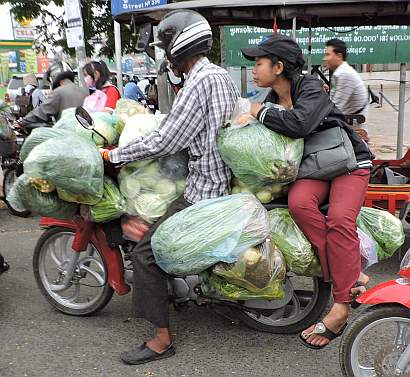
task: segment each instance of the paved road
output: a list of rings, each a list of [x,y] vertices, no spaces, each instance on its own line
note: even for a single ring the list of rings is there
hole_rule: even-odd
[[[0,209],[0,249],[13,268],[0,277],[0,377],[53,377],[58,376],[117,377],[137,376],[150,377],[194,376],[243,377],[256,376],[341,377],[338,362],[338,340],[321,352],[308,349],[299,344],[294,335],[288,336],[259,333],[234,323],[208,310],[192,306],[188,312],[177,313],[172,310],[172,322],[176,336],[177,356],[151,365],[136,367],[123,365],[118,358],[119,352],[137,344],[151,334],[151,326],[139,320],[130,319],[130,296],[114,298],[105,309],[93,317],[81,318],[66,316],[52,309],[37,289],[32,273],[31,258],[33,247],[41,232],[37,227],[38,218],[21,219],[10,216],[6,209]],[[371,273],[374,283],[391,278],[399,265],[394,257],[372,269]]]

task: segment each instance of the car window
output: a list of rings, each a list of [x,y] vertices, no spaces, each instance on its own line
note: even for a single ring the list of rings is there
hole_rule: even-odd
[[[12,78],[9,83],[8,88],[8,89],[15,90],[23,86],[23,79],[21,78]]]

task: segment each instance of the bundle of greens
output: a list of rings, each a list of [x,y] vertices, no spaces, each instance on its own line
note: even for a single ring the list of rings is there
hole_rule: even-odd
[[[232,170],[235,176],[252,189],[258,191],[275,184],[288,184],[296,179],[299,165],[303,154],[303,150],[304,146],[303,139],[293,139],[277,133],[270,130],[260,123],[254,123],[241,128],[229,127],[222,129],[218,137],[217,143],[219,151],[224,161]]]
[[[403,245],[405,238],[403,226],[400,220],[388,212],[386,211],[372,208],[362,207],[359,215],[357,219],[357,226],[365,233],[377,242],[378,245],[377,250],[378,259],[381,260],[391,257],[397,249]]]
[[[178,275],[187,275],[199,273],[218,262],[231,263],[237,261],[240,254],[250,247],[265,241],[269,234],[269,221],[267,212],[257,199],[252,194],[237,194],[213,199],[203,200],[177,213],[162,223],[152,237],[152,246],[157,263],[167,273]]]
[[[119,135],[122,133],[126,123],[129,118],[136,114],[148,114],[150,111],[138,102],[130,99],[118,99],[116,106],[116,111],[117,121],[115,127],[116,130]]]
[[[19,210],[28,210],[39,215],[44,216],[62,219],[71,219],[78,211],[78,205],[66,202],[60,199],[55,192],[47,193],[43,193],[36,189],[31,182],[29,177],[25,174],[22,174],[14,184],[7,197],[8,202],[15,208]]]

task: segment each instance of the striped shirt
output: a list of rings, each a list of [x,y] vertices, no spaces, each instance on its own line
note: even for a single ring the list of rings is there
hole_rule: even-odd
[[[343,62],[334,72],[332,77],[331,84],[332,89],[330,93],[330,98],[342,112],[344,114],[360,114],[366,117],[368,112],[368,95],[367,90],[361,78],[354,68],[350,66],[347,62]],[[359,128],[365,128],[363,123]]]
[[[201,58],[193,67],[189,73],[183,89],[179,91],[171,110],[161,123],[158,129],[146,137],[137,139],[125,146],[111,151],[109,155],[112,162],[116,163],[155,158],[166,155],[170,155],[187,148],[189,155],[189,169],[184,196],[188,202],[194,203],[200,200],[222,196],[229,193],[231,174],[229,169],[223,161],[217,149],[216,142],[219,130],[231,116],[234,106],[240,94],[233,81],[225,70],[209,62],[208,58]]]

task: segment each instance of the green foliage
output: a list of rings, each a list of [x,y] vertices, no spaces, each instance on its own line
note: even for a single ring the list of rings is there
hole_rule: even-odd
[[[40,36],[40,48],[45,49],[45,44],[49,44],[56,47],[61,46],[64,51],[74,56],[76,50],[68,48],[65,36],[63,31],[66,26],[64,22],[63,16],[58,17],[45,9],[46,6],[53,4],[60,6],[64,6],[64,0],[38,0],[34,1],[24,0],[0,0],[0,4],[10,4],[12,12],[18,21],[24,18],[39,18],[43,21],[36,29]],[[81,0],[83,22],[86,45],[86,52],[87,56],[93,56],[95,51],[93,42],[105,40],[105,44],[100,51],[100,55],[113,58],[115,54],[114,39],[114,26],[111,11],[111,0]],[[122,50],[123,54],[134,53],[138,34],[138,27],[122,24],[121,26]],[[215,63],[220,64],[219,26],[212,27],[214,37],[214,41],[212,50],[209,55],[211,60]],[[58,36],[51,34],[50,23],[56,24],[63,33]]]

